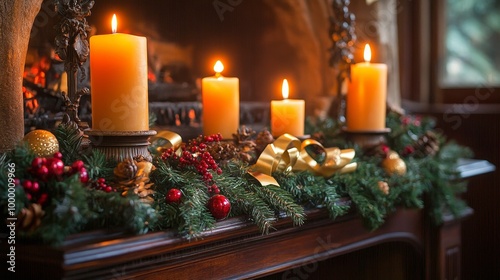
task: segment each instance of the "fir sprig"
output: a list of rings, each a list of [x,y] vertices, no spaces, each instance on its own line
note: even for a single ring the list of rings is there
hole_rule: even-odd
[[[267,202],[268,205],[276,211],[283,211],[286,215],[292,219],[293,225],[298,226],[302,225],[305,220],[305,216],[303,207],[295,203],[293,198],[290,193],[283,189],[274,185],[270,185],[263,187],[259,185],[254,184],[250,185],[253,192],[257,194],[260,198]]]
[[[234,216],[246,215],[247,217],[257,225],[262,233],[267,234],[272,227],[273,222],[275,219],[275,213],[259,196],[250,190],[250,183],[246,180],[242,180],[243,176],[241,177],[227,177],[222,179],[218,179],[217,182],[222,193],[229,197],[233,206],[231,213]]]
[[[75,123],[68,120],[60,124],[56,129],[54,133],[59,143],[59,150],[64,156],[63,160],[66,165],[69,165],[73,162],[81,157],[80,154],[82,141],[83,139],[83,134]]]
[[[82,156],[86,164],[88,173],[90,178],[95,179],[102,177],[103,178],[113,178],[113,172],[115,165],[116,167],[116,162],[107,159],[104,153],[100,151],[94,151],[90,154]]]

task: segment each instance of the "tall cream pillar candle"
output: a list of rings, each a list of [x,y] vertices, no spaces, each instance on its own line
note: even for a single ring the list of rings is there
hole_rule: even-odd
[[[147,65],[147,41],[145,37],[116,33],[116,17],[113,15],[113,34],[91,36],[90,41],[91,56],[90,60],[92,107],[92,126],[93,130],[110,131],[149,131],[148,94]]]
[[[387,77],[387,64],[370,63],[371,57],[371,51],[367,43],[364,54],[365,62],[355,64],[351,66],[351,81],[349,84],[347,98],[347,129],[350,131],[380,131],[385,129],[386,113]]]
[[[239,126],[239,79],[234,77],[223,77],[221,74],[224,68],[221,62],[217,61],[214,67],[216,75],[212,77],[206,77],[202,79],[202,95],[203,117],[203,135],[210,135],[220,133],[224,139],[232,139],[232,134],[236,133]]]

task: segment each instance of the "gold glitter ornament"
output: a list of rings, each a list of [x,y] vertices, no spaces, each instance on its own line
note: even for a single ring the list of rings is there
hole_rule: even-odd
[[[37,157],[51,157],[55,153],[59,151],[59,144],[57,139],[54,134],[46,130],[34,130],[26,134],[23,139],[28,145],[29,149],[34,152]]]
[[[387,156],[382,162],[382,166],[385,171],[390,175],[396,174],[400,175],[404,175],[405,174],[407,169],[406,164],[395,151],[390,151]]]

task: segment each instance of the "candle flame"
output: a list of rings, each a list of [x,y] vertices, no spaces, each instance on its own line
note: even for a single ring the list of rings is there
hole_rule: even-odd
[[[289,93],[289,85],[287,79],[285,79],[283,80],[282,89],[282,95],[284,99],[288,99]]]
[[[116,14],[113,14],[112,21],[112,33],[116,33],[117,31],[117,19]]]
[[[371,50],[369,44],[366,44],[364,50],[364,58],[365,62],[370,62],[371,60]]]
[[[224,67],[221,61],[219,59],[215,64],[213,69],[215,69],[213,70],[217,73],[215,74],[220,74],[224,69]]]

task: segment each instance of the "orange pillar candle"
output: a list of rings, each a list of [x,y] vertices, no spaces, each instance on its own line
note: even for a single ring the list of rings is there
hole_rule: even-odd
[[[149,131],[148,94],[147,67],[147,39],[143,37],[116,33],[116,18],[114,14],[112,24],[113,34],[91,36],[90,41],[91,56],[90,62],[92,105],[92,129],[102,131]]]
[[[282,86],[282,93],[284,100],[271,100],[271,131],[273,136],[278,137],[286,133],[296,136],[300,136],[304,135],[305,108],[305,104],[304,100],[292,99],[288,99],[289,89],[288,81],[284,78]]]
[[[349,84],[347,98],[347,129],[350,131],[380,131],[385,129],[386,113],[387,77],[387,64],[370,63],[371,57],[371,52],[368,43],[365,47],[364,56],[365,62],[355,64],[351,66],[351,81]]]
[[[218,60],[214,66],[215,76],[202,78],[202,82],[203,130],[204,135],[210,135],[220,133],[224,139],[232,139],[232,134],[236,133],[239,126],[239,79],[234,77],[223,77],[221,74],[224,68],[223,64]]]

